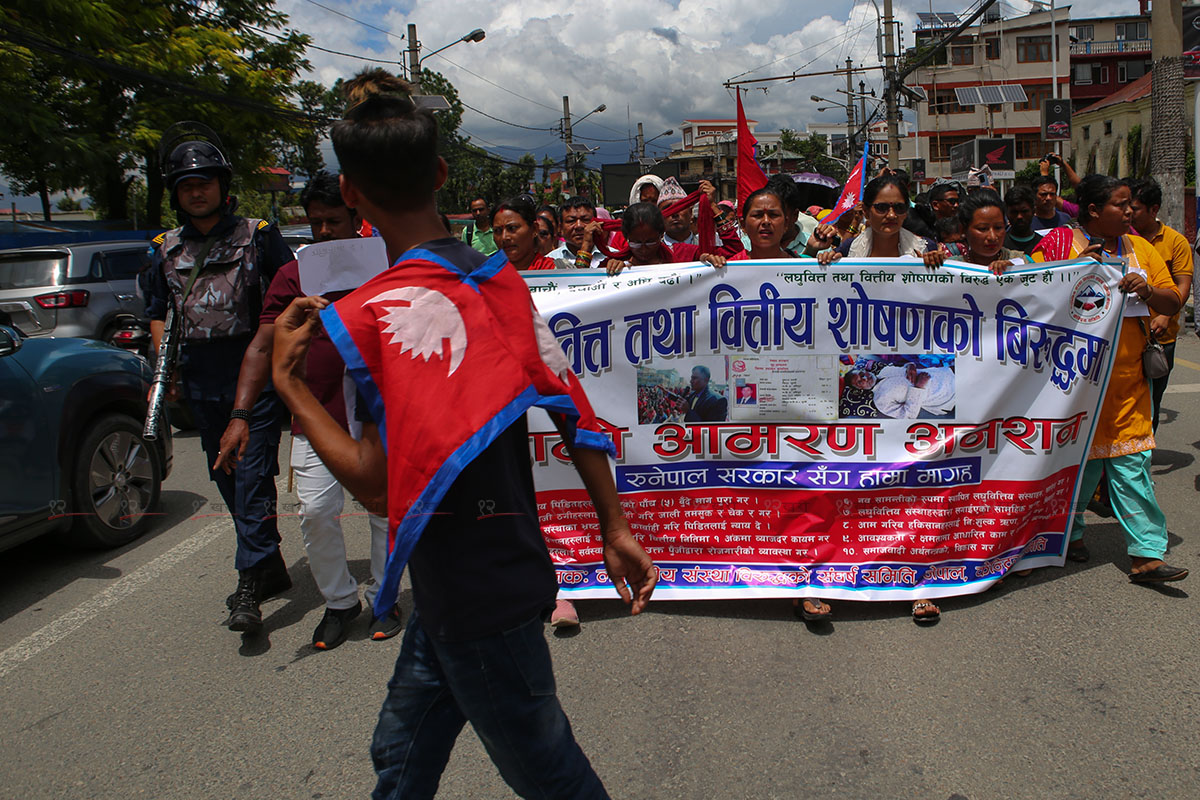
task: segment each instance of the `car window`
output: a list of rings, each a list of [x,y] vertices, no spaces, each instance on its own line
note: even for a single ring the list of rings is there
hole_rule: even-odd
[[[39,254],[13,254],[0,257],[0,290],[9,289],[19,289],[61,285],[65,281],[67,268],[67,258],[63,255]]]
[[[108,268],[108,279],[113,280],[135,279],[138,275],[149,263],[149,256],[145,248],[110,252],[106,253],[105,257]]]
[[[96,280],[100,280],[104,278],[103,260],[102,254],[98,252],[92,255],[87,276],[91,279]]]

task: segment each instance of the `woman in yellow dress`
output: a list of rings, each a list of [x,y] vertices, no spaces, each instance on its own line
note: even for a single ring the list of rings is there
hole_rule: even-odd
[[[1037,261],[1058,261],[1085,255],[1128,258],[1129,268],[1117,287],[1128,295],[1110,378],[1078,494],[1067,557],[1076,561],[1087,561],[1088,553],[1083,541],[1084,511],[1103,474],[1107,480],[1113,508],[1124,531],[1131,560],[1130,580],[1139,584],[1183,580],[1188,570],[1166,564],[1163,560],[1168,545],[1165,518],[1155,498],[1149,468],[1153,447],[1150,385],[1141,365],[1150,313],[1174,315],[1183,304],[1164,261],[1152,245],[1143,238],[1129,235],[1131,191],[1114,178],[1094,175],[1084,179],[1077,188],[1080,228],[1062,227],[1048,233],[1031,256]]]

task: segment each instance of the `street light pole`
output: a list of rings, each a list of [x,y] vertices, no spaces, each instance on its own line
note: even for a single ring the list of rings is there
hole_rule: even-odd
[[[417,26],[410,23],[407,27],[407,34],[409,45],[407,49],[409,66],[409,80],[413,94],[421,94],[420,62],[419,53],[419,41],[417,37]]]
[[[853,104],[851,99],[852,89],[852,73],[851,68],[852,62],[850,58],[846,58],[846,86],[847,100],[846,104],[847,122],[847,154],[855,152],[854,139],[855,125]]]
[[[898,78],[895,66],[893,5],[892,0],[884,0],[884,10],[883,31],[886,38],[885,48],[885,96],[887,125],[888,167],[896,170],[899,166],[899,122],[898,93],[901,83]]]
[[[572,166],[572,131],[569,104],[569,96],[562,96],[563,110],[562,129],[565,146],[564,177],[564,187],[563,192],[565,196],[569,196],[569,189],[574,186]]]
[[[417,37],[417,28],[415,24],[408,24],[407,29],[407,35],[409,43],[407,50],[408,60],[409,80],[413,95],[421,95],[421,89],[420,64],[424,59],[419,56],[420,43]],[[469,33],[454,41],[426,55],[426,59],[456,44],[463,42],[481,42],[486,36],[484,29],[476,28]]]

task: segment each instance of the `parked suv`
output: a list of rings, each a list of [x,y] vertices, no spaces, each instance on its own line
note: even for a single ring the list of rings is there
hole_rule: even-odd
[[[25,337],[0,315],[0,551],[39,534],[70,529],[76,541],[89,546],[112,547],[126,544],[144,533],[157,513],[161,486],[172,466],[173,447],[169,427],[163,426],[160,437],[152,444],[141,437],[151,376],[147,361],[131,353],[94,341],[77,338]]]
[[[145,320],[145,306],[137,285],[138,274],[149,265],[150,250],[147,242],[134,240],[36,247],[0,251],[0,312],[6,312],[16,327],[28,337],[81,337],[113,343],[118,333],[137,320]]]

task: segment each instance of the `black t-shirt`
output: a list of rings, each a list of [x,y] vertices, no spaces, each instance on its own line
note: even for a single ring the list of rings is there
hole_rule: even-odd
[[[430,519],[409,561],[415,604],[426,632],[437,638],[454,641],[479,638],[508,630],[552,609],[557,591],[556,573],[543,538],[537,512],[526,419],[522,415],[460,472]],[[430,241],[419,246],[469,271],[477,267],[488,258],[455,238]],[[361,422],[374,423],[361,396],[356,403],[355,416]]]

